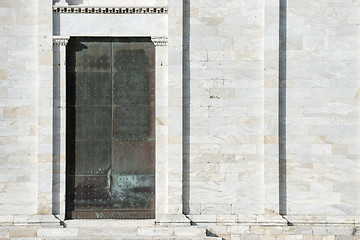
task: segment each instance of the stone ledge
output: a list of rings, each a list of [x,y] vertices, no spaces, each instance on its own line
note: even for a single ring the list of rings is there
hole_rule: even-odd
[[[30,226],[34,225],[49,226],[60,226],[60,220],[56,219],[53,215],[0,215],[0,225],[3,226]]]
[[[178,215],[161,215],[157,216],[156,221],[156,225],[166,225],[170,226],[179,225],[190,225],[191,220],[184,215],[180,214]]]
[[[193,226],[174,226],[170,227],[166,226],[134,226],[112,227],[107,227],[100,225],[96,227],[90,226],[84,228],[82,227],[69,228],[53,227],[42,227],[38,228],[37,232],[37,236],[40,237],[46,238],[46,239],[55,237],[76,238],[87,239],[92,237],[96,237],[99,239],[120,239],[117,237],[121,235],[121,239],[131,239],[135,238],[148,239],[161,238],[168,239],[202,239],[206,238],[206,229],[201,227]]]
[[[14,216],[12,215],[0,215],[0,225],[4,226],[5,225],[13,225],[14,223]]]
[[[120,219],[116,219],[86,220],[82,219],[70,220],[65,220],[66,225],[69,227],[98,227],[99,225],[109,227],[143,226],[168,225],[190,225],[191,222],[196,223],[211,223],[229,225],[236,223],[238,225],[244,224],[245,225],[285,226],[289,224],[292,225],[310,225],[314,226],[321,225],[343,225],[360,226],[360,216],[347,216],[325,215],[287,215],[283,216],[274,214],[275,215],[184,215],[181,214],[177,215],[160,215],[155,219],[134,220]],[[0,224],[4,226],[13,225],[50,225],[59,226],[61,221],[53,215],[0,215]]]
[[[214,223],[220,225],[256,225],[284,226],[287,225],[287,222],[282,216],[278,215],[188,215],[189,219],[195,223]]]
[[[275,226],[298,225],[310,225],[314,226],[319,225],[343,225],[360,226],[360,217],[354,216],[318,215],[285,215],[283,216],[275,214],[271,214],[267,215],[266,214],[262,215],[187,215],[190,220],[195,223],[200,223],[202,224],[211,223],[219,225],[240,225]]]
[[[60,226],[60,221],[57,219],[52,215],[14,215],[13,224],[14,225],[43,225]]]
[[[156,221],[152,219],[148,220],[132,220],[122,219],[124,220],[118,219],[91,219],[93,220],[87,219],[75,219],[73,220],[65,220],[64,222],[67,228],[97,228],[101,227],[108,228],[127,227],[148,226],[154,226]]]
[[[301,225],[305,224],[318,225],[358,225],[360,219],[358,217],[354,216],[346,216],[326,215],[287,215],[283,217],[285,218],[291,223],[295,225]]]

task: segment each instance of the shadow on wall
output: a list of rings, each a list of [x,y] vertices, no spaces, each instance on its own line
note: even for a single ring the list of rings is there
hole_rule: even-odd
[[[281,0],[280,3],[279,35],[280,44],[279,49],[279,206],[279,212],[282,216],[287,214],[287,186],[286,179],[287,181],[286,148],[286,114],[287,116],[286,107],[286,77],[286,62],[287,28],[287,0]]]
[[[183,214],[190,214],[190,50],[189,52],[190,44],[190,0],[185,0],[183,3],[183,87],[183,127],[183,187],[182,191],[183,197]]]
[[[56,46],[54,50],[53,61],[54,61],[53,76],[53,136],[53,157],[54,155],[53,164],[53,191],[52,206],[53,210],[52,214],[56,215],[60,214],[61,191],[60,186],[61,174],[60,176],[61,170],[61,160],[60,143],[61,139],[60,124],[61,113],[60,108],[61,105],[60,100],[60,68],[55,66],[60,63],[60,55],[59,46]]]

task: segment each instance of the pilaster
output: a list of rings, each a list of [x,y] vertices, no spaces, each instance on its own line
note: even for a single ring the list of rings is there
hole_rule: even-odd
[[[169,125],[168,132],[168,147],[169,151],[168,174],[168,196],[169,200],[168,207],[168,214],[176,214],[181,215],[183,212],[183,203],[182,199],[184,182],[183,181],[183,89],[182,85],[183,81],[183,49],[182,41],[183,31],[183,1],[175,0],[168,0],[168,36],[169,40],[168,45],[168,55],[170,59],[168,69],[168,92],[169,96],[168,101],[168,106],[171,110],[168,114]]]
[[[53,205],[53,214],[60,215],[62,218],[65,214],[65,192],[66,184],[65,186],[66,152],[65,145],[66,147],[66,46],[70,37],[61,37],[57,36],[53,38],[54,52],[54,106],[54,133],[55,137],[54,146],[54,174]]]
[[[265,47],[264,54],[264,209],[267,214],[279,214],[279,129],[279,2],[275,1],[265,0],[265,30],[264,43]]]
[[[152,36],[151,39],[155,46],[155,55],[156,61],[155,61],[156,97],[156,141],[157,139],[156,149],[156,217],[166,214],[168,201],[168,190],[167,185],[168,179],[167,175],[168,163],[168,123],[169,125],[168,116],[168,101],[168,83],[167,81],[168,77],[167,68],[168,64],[167,51],[167,37]]]

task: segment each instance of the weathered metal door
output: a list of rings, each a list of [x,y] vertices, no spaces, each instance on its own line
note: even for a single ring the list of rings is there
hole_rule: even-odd
[[[71,38],[67,46],[67,85],[66,150],[66,218],[155,218],[155,213],[155,61],[155,52],[154,45],[148,38],[88,38],[79,37]]]

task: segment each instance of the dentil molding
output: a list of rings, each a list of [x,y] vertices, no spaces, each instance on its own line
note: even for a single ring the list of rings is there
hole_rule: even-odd
[[[74,6],[54,5],[53,8],[54,13],[62,13],[83,14],[166,14],[169,12],[168,11],[167,7],[94,7]]]

